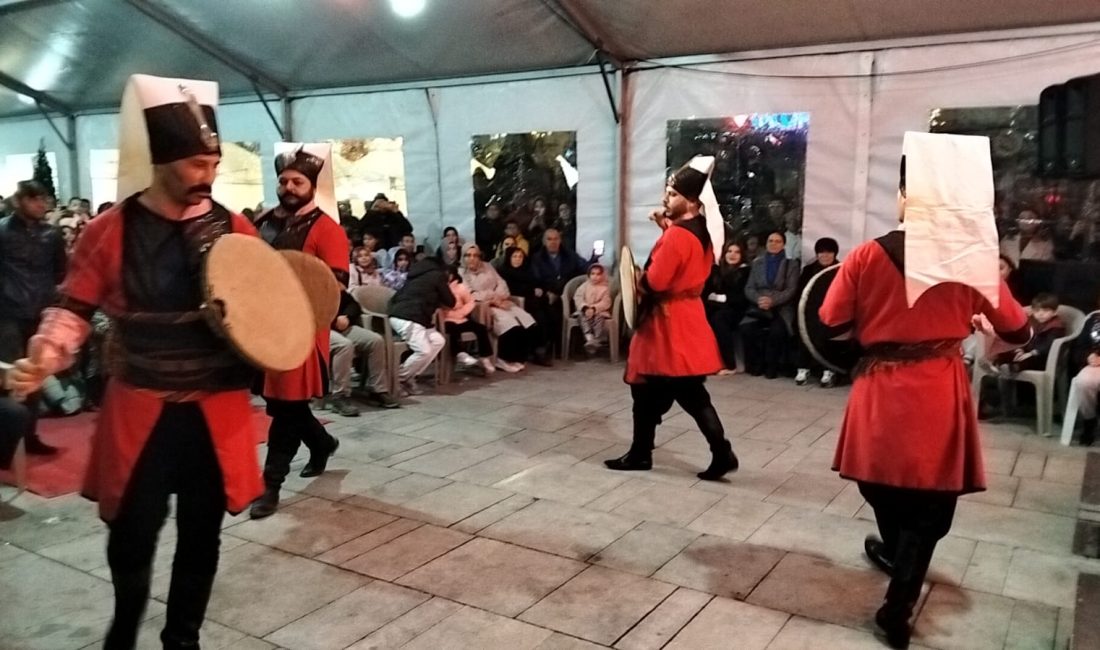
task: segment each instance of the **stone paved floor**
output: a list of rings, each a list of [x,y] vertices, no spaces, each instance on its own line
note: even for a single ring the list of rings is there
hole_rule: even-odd
[[[642,474],[605,471],[600,460],[624,452],[630,433],[629,399],[619,368],[598,360],[488,379],[467,378],[394,411],[373,411],[329,425],[343,442],[329,473],[315,480],[290,479],[283,510],[267,521],[226,518],[220,573],[204,630],[204,649],[525,648],[879,648],[870,621],[886,582],[862,557],[862,538],[875,527],[854,486],[828,470],[846,392],[738,376],[714,379],[708,383],[743,466],[725,483],[699,483],[694,474],[709,456],[691,420],[675,408],[659,431],[654,471]],[[1065,648],[1071,626],[1077,572],[1100,567],[1069,554],[1085,454],[1031,434],[1022,424],[984,427],[990,490],[960,501],[954,530],[938,549],[916,623],[915,647],[943,649]],[[5,489],[0,514],[0,649],[97,648],[112,607],[102,528],[90,504],[75,496],[47,500]],[[151,603],[139,647],[154,648],[163,618],[174,533],[170,522],[162,536]]]

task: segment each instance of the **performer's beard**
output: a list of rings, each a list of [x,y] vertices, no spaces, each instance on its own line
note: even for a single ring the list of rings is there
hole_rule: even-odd
[[[285,191],[278,196],[280,207],[284,210],[293,214],[313,200],[313,192],[304,197],[299,196],[289,191]]]

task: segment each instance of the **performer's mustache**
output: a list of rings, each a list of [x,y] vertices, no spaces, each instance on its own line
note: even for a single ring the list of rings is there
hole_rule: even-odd
[[[212,186],[208,184],[200,184],[192,186],[188,189],[188,193],[204,193],[208,194],[212,193]]]

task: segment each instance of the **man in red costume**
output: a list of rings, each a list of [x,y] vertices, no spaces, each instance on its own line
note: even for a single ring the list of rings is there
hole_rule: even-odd
[[[849,325],[865,353],[856,368],[833,466],[843,477],[856,481],[861,493],[874,510],[881,538],[868,537],[864,548],[873,563],[892,577],[884,601],[875,618],[891,647],[908,648],[911,630],[909,621],[937,542],[950,530],[958,495],[985,490],[980,436],[959,344],[970,332],[973,315],[984,314],[1005,342],[1023,344],[1031,337],[1026,317],[1003,282],[990,286],[993,301],[960,281],[934,284],[909,305],[907,301],[907,267],[930,230],[924,224],[906,223],[912,233],[898,230],[857,247],[843,262],[819,312],[824,324],[842,329]],[[906,160],[903,156],[899,198],[899,219],[906,221]],[[983,263],[995,274],[997,255],[995,245],[974,262]],[[921,215],[927,225],[928,196],[907,199],[926,211]],[[951,179],[956,175],[943,169],[954,161],[939,159],[941,177]],[[992,224],[992,178],[990,173],[988,220]],[[967,237],[956,229],[950,233],[956,242]],[[943,243],[931,241],[930,251]]]
[[[69,365],[90,330],[89,321],[98,306],[112,319],[115,344],[109,362],[111,373],[97,425],[84,495],[99,502],[100,515],[109,525],[107,552],[115,593],[114,618],[105,641],[105,649],[133,649],[149,593],[152,562],[159,532],[168,512],[168,495],[175,492],[178,538],[162,638],[163,648],[196,648],[216,571],[223,511],[239,512],[261,492],[248,388],[255,374],[211,328],[202,314],[202,259],[212,242],[230,232],[256,234],[250,223],[210,199],[221,151],[214,111],[217,101],[217,83],[132,75],[126,88],[121,111],[119,195],[126,198],[88,223],[71,259],[58,306],[46,310],[38,333],[30,340],[29,358],[18,362],[13,384],[22,395],[37,389],[44,378]]]
[[[711,232],[723,233],[716,205],[705,218],[701,213],[701,195],[709,189],[709,175],[714,159],[700,157],[678,170],[671,178],[665,190],[663,210],[655,211],[651,217],[663,231],[653,249],[639,282],[642,301],[637,328],[631,342],[625,375],[633,400],[633,440],[629,451],[621,457],[604,461],[609,469],[626,471],[651,469],[655,432],[663,416],[675,402],[694,418],[709,445],[713,457],[709,467],[697,475],[704,480],[717,480],[739,466],[704,384],[706,376],[716,373],[723,368],[716,340],[707,322],[701,293],[715,260]],[[719,228],[707,228],[709,218],[718,221]]]
[[[277,511],[281,485],[289,472],[290,464],[302,442],[309,449],[310,459],[299,474],[303,477],[317,476],[324,472],[328,461],[340,442],[327,432],[310,410],[310,399],[328,395],[329,328],[317,332],[316,353],[294,371],[266,374],[263,390],[268,415],[272,417],[268,440],[268,452],[263,473],[265,487],[263,495],[251,506],[250,516],[255,519],[267,517]],[[301,251],[316,256],[329,266],[340,284],[346,289],[349,277],[348,264],[350,252],[347,236],[336,220],[318,205],[333,198],[331,188],[331,165],[325,170],[330,145],[300,145],[295,150],[279,154],[275,160],[279,205],[257,218],[256,225],[262,237],[276,249]],[[317,191],[322,177],[325,186],[323,194]]]

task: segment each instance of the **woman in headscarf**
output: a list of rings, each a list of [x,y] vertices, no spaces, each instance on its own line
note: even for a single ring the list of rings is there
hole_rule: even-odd
[[[536,320],[538,338],[533,350],[533,361],[540,365],[551,366],[551,356],[545,345],[545,333],[551,331],[553,320],[552,306],[547,294],[533,274],[527,253],[521,248],[514,246],[506,250],[502,265],[498,268],[498,272],[508,285],[511,295],[523,298],[523,308]]]
[[[459,273],[476,301],[489,304],[491,308],[493,333],[498,337],[498,350],[496,367],[510,373],[522,371],[537,339],[537,324],[531,315],[512,301],[508,285],[492,266],[483,261],[481,252],[476,244],[469,244],[463,248],[463,266]]]

